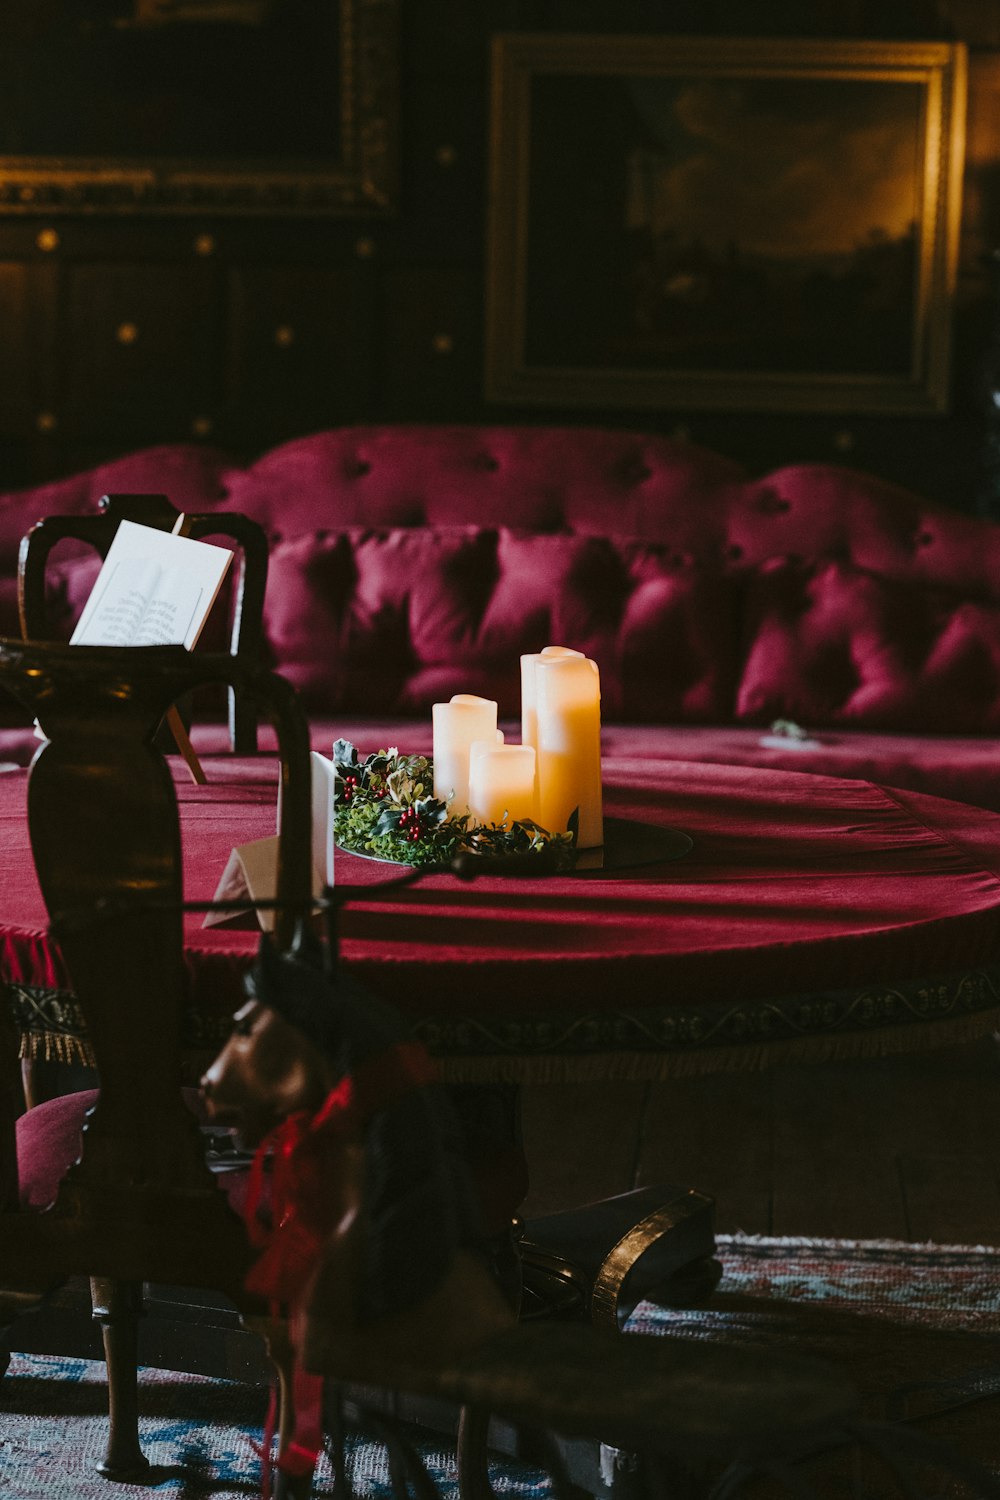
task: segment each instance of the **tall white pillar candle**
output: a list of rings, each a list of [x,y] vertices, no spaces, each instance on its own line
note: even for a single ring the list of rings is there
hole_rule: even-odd
[[[434,796],[448,803],[450,816],[461,816],[468,811],[469,770],[469,754],[472,743],[478,740],[495,740],[497,732],[497,703],[474,695],[463,694],[454,696],[449,703],[432,705],[433,736]]]
[[[521,709],[522,731],[521,740],[523,745],[531,745],[537,749],[537,707],[536,664],[543,659],[570,657],[583,659],[583,653],[564,647],[551,645],[544,648],[541,653],[521,655],[520,659],[521,673]]]
[[[535,750],[529,746],[509,746],[477,741],[472,748],[470,768],[469,805],[475,823],[502,826],[509,829],[514,822],[534,819]]]
[[[600,682],[597,664],[579,656],[541,658],[536,665],[538,822],[550,832],[563,832],[574,809],[578,809],[578,846],[585,849],[603,844],[603,814],[600,749]]]

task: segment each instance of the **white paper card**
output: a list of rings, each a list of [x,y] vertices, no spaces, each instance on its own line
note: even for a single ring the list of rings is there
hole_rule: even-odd
[[[122,520],[71,639],[71,644],[122,646],[181,644],[192,650],[200,634],[234,555],[229,549]]]
[[[334,761],[317,752],[311,752],[310,758],[312,775],[312,853],[314,877],[314,893],[321,894],[324,885],[334,886],[334,796],[335,766]]]
[[[277,888],[278,834],[235,847],[231,853],[213,897],[215,901],[268,900],[275,899]],[[334,884],[333,814],[334,762],[316,752],[311,752],[313,894],[319,900],[325,886]],[[243,912],[207,913],[203,923],[206,927],[220,924],[253,909],[249,904]],[[272,932],[274,925],[274,912],[258,910],[256,914],[263,930]],[[281,799],[279,782],[278,823],[280,828]]]
[[[333,824],[335,767],[334,761],[317,752],[310,753],[312,826],[311,847],[314,895],[319,899],[325,886],[334,884]],[[276,825],[280,828],[282,812],[282,787],[279,781]]]
[[[814,738],[797,738],[789,736],[775,735],[765,735],[760,737],[759,743],[762,748],[774,749],[795,752],[807,752],[823,748],[822,743]]]
[[[278,836],[274,835],[238,846],[232,850],[213,897],[215,901],[274,900],[277,888]],[[221,924],[243,913],[237,912],[208,912],[202,924],[207,927]],[[256,915],[263,930],[270,932],[274,929],[275,912],[257,909]],[[244,911],[251,911],[249,904]]]

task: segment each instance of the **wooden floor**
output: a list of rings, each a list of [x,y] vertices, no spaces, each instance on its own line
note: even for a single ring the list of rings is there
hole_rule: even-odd
[[[992,1040],[914,1056],[689,1078],[653,1085],[627,1083],[537,1086],[523,1090],[523,1126],[533,1180],[526,1218],[644,1185],[673,1182],[700,1188],[716,1197],[719,1232],[1000,1244],[1000,1047]]]

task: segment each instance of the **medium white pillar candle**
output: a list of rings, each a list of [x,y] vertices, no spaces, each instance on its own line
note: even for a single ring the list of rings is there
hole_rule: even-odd
[[[470,782],[472,768],[478,756],[485,751],[504,745],[504,732],[498,729],[494,740],[476,740],[471,744],[469,753],[470,771]]]
[[[534,819],[535,750],[529,746],[509,746],[477,741],[471,748],[470,767],[469,805],[475,823],[502,826],[509,829],[514,822]]]
[[[482,754],[504,744],[504,733],[498,729],[494,740],[476,740],[472,742],[469,752],[469,810],[475,816],[475,811],[472,788],[475,777],[475,768],[478,757]]]
[[[461,816],[468,811],[469,772],[469,754],[472,743],[478,740],[495,741],[497,732],[497,703],[474,695],[463,694],[454,696],[449,703],[432,705],[433,736],[434,796],[448,803],[450,816]]]
[[[532,745],[537,751],[537,702],[536,669],[537,663],[543,659],[572,657],[583,659],[583,653],[564,647],[551,645],[544,648],[541,653],[521,655],[520,659],[521,671],[521,695],[522,745]]]
[[[574,809],[578,809],[578,846],[583,849],[603,844],[603,815],[600,749],[600,681],[597,663],[582,657],[541,657],[536,665],[538,822],[550,832],[563,832]]]

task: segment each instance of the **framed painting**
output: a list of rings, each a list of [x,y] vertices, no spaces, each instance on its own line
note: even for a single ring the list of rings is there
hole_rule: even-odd
[[[965,52],[959,44],[524,34],[494,39],[486,397],[502,403],[643,408],[912,413],[943,412],[948,403],[950,318],[957,253],[964,144]]]
[[[388,212],[395,206],[398,138],[398,0],[83,0],[10,0],[0,7],[0,214],[363,214]]]

